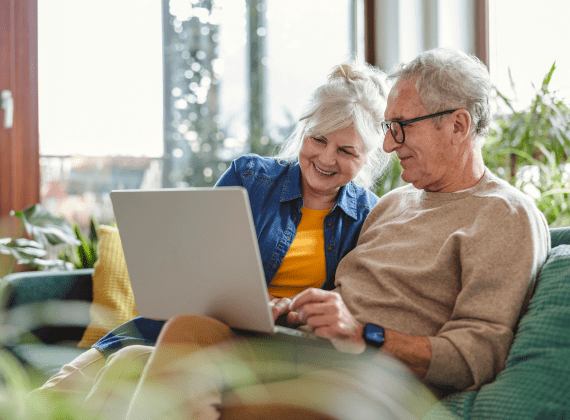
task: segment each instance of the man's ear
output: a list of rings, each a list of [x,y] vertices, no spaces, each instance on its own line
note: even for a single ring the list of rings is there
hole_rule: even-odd
[[[452,114],[453,122],[453,136],[452,143],[456,143],[458,144],[470,136],[471,128],[471,118],[470,113],[463,109],[459,109]]]

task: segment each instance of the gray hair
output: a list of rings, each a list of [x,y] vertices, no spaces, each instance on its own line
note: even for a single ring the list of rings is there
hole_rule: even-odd
[[[452,109],[464,109],[468,111],[471,117],[471,133],[477,140],[477,144],[481,146],[488,131],[491,116],[489,99],[491,88],[491,83],[488,68],[476,57],[454,49],[442,48],[436,48],[422,53],[411,62],[401,65],[389,74],[389,79],[396,79],[395,85],[402,80],[416,79],[415,86],[425,107],[430,114]],[[441,116],[433,120],[436,125],[440,125],[445,117]]]
[[[275,158],[290,162],[297,160],[304,139],[315,134],[327,134],[354,125],[356,132],[360,135],[367,153],[367,158],[366,162],[353,181],[366,188],[372,187],[384,171],[389,163],[389,155],[384,152],[382,148],[384,135],[381,124],[384,120],[384,114],[387,96],[389,91],[386,74],[377,68],[365,63],[345,62],[332,69],[327,82],[316,89],[295,130],[283,144]]]

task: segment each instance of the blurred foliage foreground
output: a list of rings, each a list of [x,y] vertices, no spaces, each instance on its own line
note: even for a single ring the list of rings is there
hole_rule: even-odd
[[[0,391],[0,419],[53,420],[58,419],[79,420],[95,418],[102,420],[123,420],[136,392],[135,404],[130,410],[130,419],[186,419],[213,418],[196,415],[208,411],[208,406],[223,401],[228,405],[282,404],[286,408],[297,407],[328,415],[301,418],[337,418],[342,419],[385,418],[422,419],[436,402],[434,397],[405,366],[389,356],[354,356],[340,353],[331,347],[311,345],[310,349],[300,343],[275,338],[271,340],[253,338],[229,341],[207,347],[189,346],[183,354],[178,348],[161,347],[168,362],[155,365],[152,376],[148,370],[144,388],[139,386],[139,379],[145,365],[134,358],[123,358],[120,364],[121,374],[106,375],[106,380],[95,380],[93,388],[84,389],[80,387],[72,392],[56,392],[44,391],[31,393],[32,384],[18,362],[6,351],[0,355],[0,378],[4,381]],[[252,418],[244,411],[242,416],[230,418]],[[281,418],[298,418],[293,415]]]

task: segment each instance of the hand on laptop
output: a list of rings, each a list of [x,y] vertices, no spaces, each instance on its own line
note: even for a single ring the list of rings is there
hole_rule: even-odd
[[[289,322],[306,324],[311,327],[316,335],[330,340],[337,350],[356,354],[361,353],[365,350],[366,345],[362,337],[363,325],[352,316],[339,294],[331,291],[325,291],[321,289],[310,288],[295,296],[291,301],[287,318]]]
[[[305,325],[298,322],[289,322],[288,318],[289,312],[289,307],[291,302],[291,298],[280,298],[270,295],[270,299],[269,305],[272,311],[274,321],[275,325],[295,329],[299,327]]]
[[[292,301],[288,298],[281,298],[270,295],[270,300],[269,305],[272,311],[274,322],[282,315],[286,314],[289,310],[289,306]]]

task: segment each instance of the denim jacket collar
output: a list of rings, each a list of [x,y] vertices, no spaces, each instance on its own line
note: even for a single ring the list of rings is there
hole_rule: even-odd
[[[288,173],[284,185],[280,201],[284,202],[302,198],[300,164],[297,162],[289,165]],[[351,182],[343,187],[341,187],[339,197],[331,212],[335,210],[338,207],[349,216],[356,220],[358,216],[357,211],[356,186]]]

